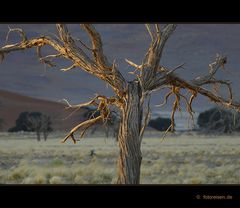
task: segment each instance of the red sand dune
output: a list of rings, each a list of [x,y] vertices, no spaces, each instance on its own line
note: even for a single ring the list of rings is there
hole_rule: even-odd
[[[61,130],[65,131],[69,130],[78,123],[83,120],[83,113],[86,112],[86,109],[81,109],[76,112],[71,116],[69,118],[65,119],[73,110],[65,109],[66,105],[56,102],[39,99],[34,98],[7,91],[0,90],[0,118],[4,119],[4,124],[1,130],[6,131],[15,125],[15,121],[18,117],[21,112],[28,111],[28,112],[37,111],[50,116],[52,121],[53,125],[52,124],[54,130]]]

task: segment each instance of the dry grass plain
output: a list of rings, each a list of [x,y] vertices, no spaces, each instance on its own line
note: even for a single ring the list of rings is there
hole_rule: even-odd
[[[64,144],[59,141],[64,137],[64,133],[57,133],[50,135],[47,141],[37,142],[34,134],[18,133],[20,134],[8,133],[0,133],[0,184],[114,184],[116,180],[118,148],[117,142],[112,138],[97,137],[85,138],[75,145],[68,141]],[[149,133],[143,138],[142,151],[143,157],[141,173],[141,184],[240,184],[240,136],[236,135],[228,136],[210,136],[198,135],[195,133],[189,133],[173,135],[169,135],[161,143],[161,134],[153,134]],[[95,154],[92,157],[90,154],[93,149]]]

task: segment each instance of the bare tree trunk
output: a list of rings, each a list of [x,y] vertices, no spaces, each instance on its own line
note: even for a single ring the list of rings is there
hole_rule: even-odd
[[[48,132],[44,131],[43,133],[44,139],[44,141],[46,141],[48,136]]]
[[[140,184],[140,170],[142,157],[141,153],[141,149],[140,133],[142,117],[142,108],[140,104],[141,93],[139,84],[135,82],[129,82],[128,89],[127,93],[126,98],[127,103],[122,111],[122,116],[120,125],[119,129],[118,140],[119,144],[120,152],[118,163],[118,179],[117,184]]]
[[[38,131],[36,131],[37,137],[37,141],[40,141],[40,132]]]

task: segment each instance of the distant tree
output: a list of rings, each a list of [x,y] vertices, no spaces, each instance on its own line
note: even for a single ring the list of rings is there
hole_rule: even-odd
[[[239,131],[240,129],[240,115],[239,113],[235,113],[229,110],[225,110],[217,107],[213,108],[212,108],[199,114],[198,118],[197,123],[202,130],[209,132],[213,131],[223,133],[230,133],[234,131]]]
[[[171,119],[169,118],[164,118],[158,117],[158,118],[150,120],[149,122],[149,126],[153,128],[158,130],[159,131],[167,131],[171,126]]]
[[[15,123],[15,126],[9,129],[8,131],[11,132],[26,131],[28,131],[27,123],[27,119],[29,115],[29,112],[24,112],[20,113],[20,114]]]
[[[41,134],[42,122],[42,117],[41,119],[42,114],[38,112],[31,112],[33,113],[29,113],[28,118],[27,116],[26,124],[28,131],[36,132],[38,142],[39,140],[40,142],[41,137],[40,139]]]
[[[41,133],[43,133],[44,139],[46,141],[49,134],[52,130],[50,117],[42,114],[43,113],[37,112],[22,112],[16,121],[16,125],[8,130],[10,132],[26,131],[29,132],[36,132],[38,142],[39,141],[41,140]]]
[[[197,124],[198,124],[200,128],[206,128],[208,125],[211,117],[216,121],[220,119],[221,115],[220,114],[220,109],[215,107],[200,113],[198,117]]]
[[[234,126],[233,124],[235,131],[240,131],[240,112],[234,112],[233,115],[234,119],[233,120]]]

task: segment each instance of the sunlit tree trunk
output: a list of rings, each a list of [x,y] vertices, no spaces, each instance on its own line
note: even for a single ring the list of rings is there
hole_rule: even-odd
[[[140,170],[142,157],[141,152],[141,146],[140,133],[142,117],[142,109],[140,104],[141,93],[139,83],[132,82],[128,84],[128,89],[126,97],[126,104],[122,112],[122,116],[120,125],[119,130],[118,139],[120,151],[118,162],[118,179],[117,184],[140,184]]]

